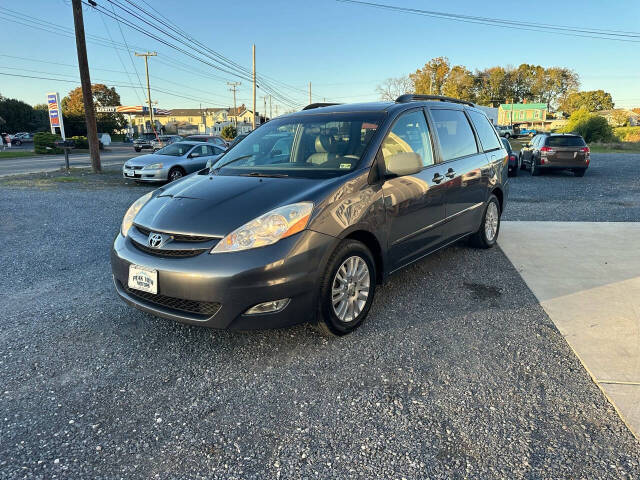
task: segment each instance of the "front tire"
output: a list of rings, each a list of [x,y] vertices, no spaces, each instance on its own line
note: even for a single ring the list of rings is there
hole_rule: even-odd
[[[142,150],[139,148],[134,148],[135,152],[139,152],[138,153]]]
[[[496,244],[500,228],[500,206],[497,197],[493,193],[490,197],[484,212],[482,222],[479,229],[470,238],[470,244],[475,247],[486,249],[491,248]]]
[[[169,172],[168,175],[168,181],[171,182],[175,181],[185,176],[187,174],[186,173],[182,167],[172,167]]]
[[[372,254],[364,244],[355,240],[346,240],[341,242],[329,259],[321,282],[318,303],[317,329],[323,334],[329,336],[342,336],[351,332],[361,325],[370,310],[375,293],[376,281],[375,263]]]

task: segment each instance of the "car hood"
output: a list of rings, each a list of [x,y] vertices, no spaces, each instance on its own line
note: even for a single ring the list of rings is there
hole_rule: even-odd
[[[155,153],[153,154],[147,154],[132,158],[126,162],[126,165],[141,166],[149,165],[155,163],[172,163],[180,157],[165,155],[160,155]]]
[[[158,191],[136,216],[135,223],[151,230],[175,233],[222,237],[251,220],[277,207],[304,201],[314,201],[325,196],[321,193],[328,189],[332,189],[340,177],[331,179],[275,178],[207,175],[193,174]]]

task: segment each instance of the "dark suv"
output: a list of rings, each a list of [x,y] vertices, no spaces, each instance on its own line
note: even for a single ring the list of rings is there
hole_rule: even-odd
[[[469,103],[444,97],[403,95],[394,102],[345,105],[313,104],[302,111],[272,119],[224,154],[214,165],[147,194],[133,203],[126,213],[110,254],[116,292],[128,303],[147,312],[178,321],[211,327],[242,329],[278,327],[306,321],[315,322],[323,332],[341,336],[353,330],[367,317],[377,286],[395,271],[466,236],[475,247],[491,248],[496,242],[507,194],[507,153],[486,115]]]
[[[579,135],[573,134],[538,134],[532,138],[531,142],[525,145],[520,152],[520,163],[522,169],[529,169],[532,175],[538,175],[544,170],[571,170],[578,177],[583,177],[590,163],[590,150],[583,138]]]

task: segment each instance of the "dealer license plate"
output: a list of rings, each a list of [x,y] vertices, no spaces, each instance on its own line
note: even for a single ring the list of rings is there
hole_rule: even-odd
[[[130,265],[129,270],[128,286],[130,288],[154,294],[157,294],[157,270],[147,268],[136,265]]]

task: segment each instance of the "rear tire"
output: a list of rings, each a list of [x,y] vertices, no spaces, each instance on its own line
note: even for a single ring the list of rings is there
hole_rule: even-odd
[[[509,139],[511,135],[509,133],[505,133],[504,138],[508,139],[507,140]]]
[[[139,148],[134,148],[135,152],[139,152],[142,150]]]
[[[526,168],[526,166],[522,160],[522,157],[519,157],[519,166],[520,170],[525,170]]]
[[[576,177],[582,177],[585,175],[586,169],[573,169],[573,172]]]
[[[519,174],[518,173],[519,168],[517,162],[516,165],[513,166],[511,170],[508,171],[508,177],[515,177]]]
[[[376,281],[375,263],[372,254],[364,244],[358,241],[349,239],[341,242],[328,260],[321,282],[318,303],[318,314],[316,327],[319,332],[326,336],[342,336],[351,332],[361,325],[370,310],[375,293]]]
[[[539,176],[540,174],[540,170],[538,166],[536,164],[535,159],[532,158],[531,161],[530,168],[530,172],[532,176]]]
[[[496,244],[500,228],[500,206],[497,197],[493,193],[490,197],[484,212],[482,222],[479,229],[469,238],[469,242],[473,247],[486,249],[491,248]]]

